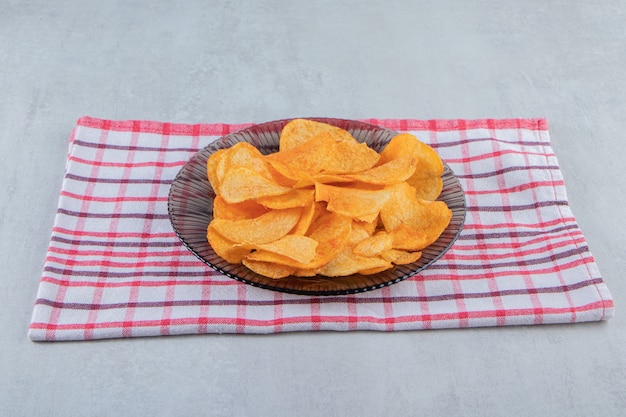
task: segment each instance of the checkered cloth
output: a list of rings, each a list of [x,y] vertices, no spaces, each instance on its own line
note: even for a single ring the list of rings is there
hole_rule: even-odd
[[[216,273],[183,247],[171,227],[167,213],[168,188],[178,171],[199,148],[245,125],[209,124],[188,125],[145,121],[114,121],[83,117],[73,131],[57,214],[32,316],[29,337],[36,341],[49,341],[207,333],[266,333],[327,330],[373,330],[388,331],[598,321],[613,316],[613,302],[568,204],[563,179],[550,143],[546,119],[470,120],[364,120],[396,131],[411,132],[434,147],[457,175],[467,195],[467,218],[462,234],[445,256],[417,276],[381,289],[353,295],[321,297],[288,294],[252,287]]]

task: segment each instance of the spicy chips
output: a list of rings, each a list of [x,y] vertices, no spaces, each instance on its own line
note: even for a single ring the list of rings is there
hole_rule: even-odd
[[[207,228],[207,239],[217,254],[230,263],[242,263],[252,270],[267,277],[278,279],[290,276],[340,276],[377,273],[397,265],[413,263],[419,259],[422,249],[435,242],[449,224],[452,213],[443,201],[435,201],[441,192],[443,163],[434,150],[409,134],[397,134],[380,153],[357,141],[349,132],[334,126],[305,119],[294,119],[285,125],[281,133],[279,151],[265,156],[249,143],[242,142],[213,153],[207,162],[207,176],[215,192],[213,219]]]

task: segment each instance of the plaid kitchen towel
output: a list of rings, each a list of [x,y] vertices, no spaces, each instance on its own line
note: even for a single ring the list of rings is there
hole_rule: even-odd
[[[318,297],[280,293],[244,284],[213,271],[186,249],[177,238],[168,219],[167,201],[170,184],[180,169],[199,148],[245,125],[213,124],[179,124],[144,121],[114,121],[82,117],[73,131],[58,207],[28,334],[33,341],[49,341],[208,333],[266,333],[329,330],[374,330],[387,331],[601,321],[613,316],[613,301],[569,207],[563,178],[550,143],[546,119],[467,120],[364,120],[400,132],[409,132],[434,147],[459,178],[467,196],[467,215],[464,229],[453,247],[438,262],[414,277],[388,287],[353,295]]]

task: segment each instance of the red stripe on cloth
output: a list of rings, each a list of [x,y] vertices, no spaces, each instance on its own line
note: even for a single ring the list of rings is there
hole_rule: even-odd
[[[307,301],[300,299],[287,299],[283,296],[272,299],[258,300],[239,300],[223,298],[204,299],[146,301],[92,304],[91,303],[61,302],[40,298],[36,299],[36,304],[75,310],[90,310],[94,309],[107,310],[128,308],[132,307],[157,308],[169,307],[217,305],[222,306],[238,306],[243,305],[253,307],[265,306],[308,305]],[[525,288],[509,289],[471,293],[467,292],[461,293],[443,293],[435,296],[426,294],[414,296],[402,296],[392,295],[388,298],[384,295],[359,299],[353,298],[349,302],[355,305],[376,305],[388,301],[392,302],[397,305],[406,304],[422,303],[426,304],[438,301],[484,299],[489,299],[495,296],[532,295],[543,294],[562,294],[594,286],[602,282],[600,278],[581,282],[572,285],[537,288]],[[342,305],[346,303],[346,298],[330,297],[324,303]],[[428,280],[416,280],[423,284]],[[195,284],[204,286],[206,282]],[[132,285],[133,288],[140,285]]]
[[[75,162],[87,165],[91,165],[95,164],[99,165],[103,167],[124,168],[128,168],[157,167],[161,168],[166,167],[181,167],[186,164],[186,161],[166,162],[160,161],[138,162],[125,162],[103,161],[91,161],[86,159],[75,157],[70,157],[69,160]]]
[[[416,130],[426,130],[443,132],[448,131],[483,129],[493,127],[497,129],[509,129],[548,130],[548,120],[543,118],[533,119],[438,119],[425,120],[403,119],[371,119],[360,119],[365,122],[401,131]],[[211,124],[197,124],[167,123],[155,121],[138,121],[134,120],[118,121],[111,121],[85,116],[77,120],[77,125],[97,129],[120,131],[131,131],[141,133],[162,133],[165,123],[169,125],[170,135],[193,135],[195,131],[200,136],[221,136],[252,125],[252,123],[234,124],[215,123]]]
[[[221,136],[240,129],[250,126],[252,123],[240,124],[226,124],[222,123],[204,124],[167,123],[155,121],[140,121],[136,120],[112,121],[85,116],[77,121],[76,125],[96,129],[141,133],[163,134],[166,129],[170,135],[179,136],[189,136],[193,135],[198,136]]]
[[[549,308],[543,307],[540,312],[532,308],[496,310],[484,310],[468,312],[459,312],[431,314],[427,317],[420,315],[409,315],[390,318],[388,317],[383,318],[368,316],[364,316],[360,318],[361,323],[380,324],[386,325],[391,324],[421,322],[427,319],[433,322],[444,322],[477,319],[485,319],[496,318],[503,315],[507,317],[532,316],[539,314],[557,316],[561,315],[570,316],[572,312],[569,308]],[[275,324],[275,320],[251,319],[246,319],[227,317],[217,317],[210,320],[214,325],[231,325],[272,329]],[[131,323],[117,322],[95,323],[90,327],[94,329],[111,328],[120,328],[129,325],[135,328],[145,328],[161,327],[163,324],[162,320],[136,320]],[[47,330],[54,332],[61,330],[83,330],[83,323],[49,324],[42,322],[34,322],[31,328]],[[612,302],[597,301],[577,307],[575,311],[579,313],[599,309],[612,308]],[[205,320],[198,318],[179,318],[168,322],[167,324],[186,325],[196,326]],[[282,320],[285,326],[293,324],[299,325],[303,323],[308,323],[309,316],[293,316]],[[330,329],[333,324],[340,324],[345,322],[346,316],[342,315],[326,316],[327,327]],[[444,328],[455,327],[447,323],[438,328]]]
[[[119,197],[88,196],[81,195],[66,191],[61,191],[60,195],[69,198],[77,200],[83,200],[88,199],[89,201],[102,202],[115,202]],[[139,197],[131,196],[126,196],[124,201],[131,202],[167,202],[168,198],[165,196],[143,196]]]
[[[548,120],[542,118],[534,119],[444,119],[419,120],[407,119],[371,119],[360,119],[364,122],[400,131],[434,131],[438,132],[457,131],[481,129],[487,129],[492,126],[499,130],[508,129],[548,130]]]

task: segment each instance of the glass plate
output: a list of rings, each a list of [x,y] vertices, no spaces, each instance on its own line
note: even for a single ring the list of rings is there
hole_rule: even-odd
[[[436,242],[423,250],[421,259],[414,263],[400,266],[372,275],[363,275],[357,274],[345,277],[331,278],[321,276],[309,277],[289,277],[277,280],[268,278],[255,273],[242,265],[229,263],[218,257],[207,242],[206,233],[207,227],[212,218],[212,211],[214,192],[207,178],[206,163],[210,155],[220,149],[229,147],[238,142],[250,142],[264,154],[278,151],[280,132],[289,119],[285,119],[251,126],[220,138],[195,154],[182,168],[171,185],[168,202],[169,217],[174,230],[184,245],[202,261],[220,273],[247,284],[276,291],[308,295],[328,295],[349,294],[373,290],[402,281],[417,274],[434,263],[451,247],[461,231],[465,220],[465,195],[458,180],[448,165],[444,163],[443,189],[439,199],[446,202],[453,214],[449,225]],[[380,152],[397,132],[362,122],[349,120],[326,118],[310,118],[340,127],[350,132],[358,141],[367,143],[373,149]]]

